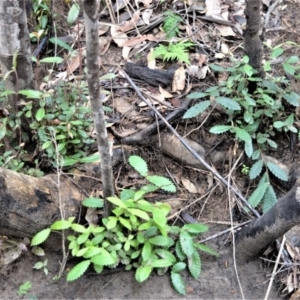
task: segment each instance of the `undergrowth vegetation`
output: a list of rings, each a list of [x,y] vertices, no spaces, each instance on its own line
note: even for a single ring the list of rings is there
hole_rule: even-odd
[[[255,208],[262,202],[263,212],[268,211],[276,202],[276,195],[270,181],[270,172],[281,180],[288,181],[288,175],[284,169],[274,162],[267,159],[263,154],[269,148],[277,149],[276,135],[291,132],[297,134],[299,139],[299,131],[295,124],[295,117],[294,112],[295,108],[299,106],[300,96],[292,90],[291,83],[285,76],[276,76],[269,61],[265,62],[264,69],[266,75],[263,79],[256,77],[257,72],[248,64],[249,60],[247,56],[240,60],[232,59],[232,66],[226,68],[218,65],[210,65],[211,69],[216,72],[228,73],[228,77],[225,81],[220,81],[217,86],[212,86],[202,92],[197,92],[191,93],[188,97],[199,101],[187,110],[183,117],[186,119],[195,117],[202,113],[210,107],[219,106],[223,112],[227,115],[227,119],[226,123],[213,126],[210,130],[211,133],[218,134],[229,132],[233,134],[236,140],[244,143],[244,150],[246,155],[254,162],[248,172],[251,181],[261,176],[258,185],[249,198],[249,203]],[[292,56],[285,59],[283,63],[284,70],[289,76],[293,76],[298,80],[300,77],[299,72],[300,68],[298,56]],[[279,58],[283,53],[283,48],[279,45],[272,50],[270,58],[272,59]],[[250,82],[256,82],[256,90],[251,94],[248,88]]]
[[[115,206],[110,217],[102,219],[102,225],[91,224],[84,226],[74,222],[75,216],[65,220],[56,221],[48,228],[36,234],[32,239],[31,246],[39,245],[47,239],[51,231],[71,229],[74,233],[67,237],[69,244],[68,248],[73,256],[79,258],[80,262],[69,271],[67,277],[68,281],[77,280],[91,265],[97,273],[101,273],[105,267],[115,268],[121,264],[125,266],[125,270],[135,269],[135,278],[138,282],[142,282],[149,278],[150,274],[154,270],[161,275],[169,271],[174,288],[181,294],[185,294],[185,284],[181,272],[187,268],[193,278],[197,279],[201,272],[201,260],[198,250],[214,255],[218,255],[213,249],[197,242],[197,237],[208,230],[208,226],[201,224],[187,224],[181,227],[167,224],[167,217],[171,209],[168,203],[159,202],[151,203],[144,198],[148,193],[161,189],[167,192],[175,192],[176,188],[168,178],[155,175],[148,175],[148,168],[146,162],[138,156],[129,156],[129,164],[150,183],[136,190],[124,188],[119,197],[110,197],[106,198]],[[104,200],[96,198],[88,198],[83,201],[83,206],[94,208],[101,208]]]

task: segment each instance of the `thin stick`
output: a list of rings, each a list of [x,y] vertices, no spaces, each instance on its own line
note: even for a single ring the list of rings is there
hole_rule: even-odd
[[[184,140],[182,138],[177,132],[168,122],[155,108],[141,93],[139,89],[128,75],[123,69],[121,72],[134,89],[138,95],[158,116],[166,125],[169,130],[177,137],[184,146],[184,147],[188,149],[193,156],[198,160],[210,171],[230,190],[234,192],[237,196],[244,204],[246,206],[252,211],[255,216],[260,217],[260,215],[257,210],[253,209],[252,207],[242,195],[239,191],[238,191],[232,186],[215,170]]]
[[[281,243],[280,249],[276,260],[276,261],[272,274],[269,284],[264,300],[267,300],[269,298],[269,294],[271,290],[272,285],[275,277],[277,268],[278,266],[282,251],[283,251],[283,247],[285,243],[285,234]]]

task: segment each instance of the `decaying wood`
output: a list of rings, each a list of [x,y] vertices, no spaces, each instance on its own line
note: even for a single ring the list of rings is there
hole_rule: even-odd
[[[127,72],[129,76],[133,78],[142,80],[151,85],[156,87],[160,86],[164,86],[165,87],[171,85],[173,78],[175,72],[178,66],[175,66],[170,68],[166,71],[162,70],[154,70],[147,67],[131,63],[126,63],[125,67],[125,71]]]
[[[238,260],[241,262],[247,261],[255,258],[272,242],[279,238],[294,226],[300,223],[300,179],[298,179],[293,187],[285,196],[278,200],[277,204],[261,217],[255,220],[245,227],[240,231],[236,233],[236,252]]]

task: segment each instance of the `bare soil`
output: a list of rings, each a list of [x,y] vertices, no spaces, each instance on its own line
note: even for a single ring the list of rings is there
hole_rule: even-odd
[[[60,267],[61,255],[60,251],[54,251],[46,253],[49,273],[47,277],[42,271],[33,269],[33,265],[41,259],[29,252],[25,252],[14,264],[0,268],[0,299],[19,299],[17,292],[20,285],[27,281],[32,282],[32,288],[24,298],[31,299],[177,299],[181,298],[194,299],[263,299],[266,293],[272,268],[260,259],[244,264],[234,265],[234,248],[231,242],[230,234],[225,234],[206,243],[216,250],[220,256],[216,258],[205,255],[201,255],[202,263],[202,272],[199,280],[194,280],[186,274],[187,292],[186,298],[181,296],[175,292],[167,275],[161,276],[154,274],[145,282],[140,284],[135,281],[133,272],[128,272],[116,270],[98,275],[89,272],[74,282],[67,282],[63,276],[58,282],[52,279],[58,272]],[[227,193],[226,189],[219,186],[211,196],[189,207],[188,212],[198,221],[210,225],[210,231],[200,238],[205,238],[221,231],[229,228],[230,217]],[[181,174],[205,189],[209,184],[206,172],[200,172],[190,168],[182,166],[174,162],[169,158],[164,156],[155,148],[139,149],[149,164],[149,169],[158,174],[167,175],[165,165],[175,174]],[[282,1],[288,6],[282,11],[281,22],[283,28],[276,31],[267,32],[266,37],[272,39],[275,45],[288,40],[300,43],[300,34],[295,29],[300,27],[300,6],[298,1]],[[102,59],[104,66],[109,69],[120,64],[121,49],[111,47]],[[280,143],[284,151],[276,156],[288,164],[292,162],[292,155],[288,149],[288,142],[283,138]],[[238,171],[235,175],[235,183],[246,195],[248,182],[245,176]],[[280,291],[280,285],[275,282],[270,293],[269,299],[282,299],[283,297]],[[126,168],[120,172],[119,182],[126,181]],[[223,164],[220,171],[223,175],[230,169],[229,165]],[[65,274],[76,262],[71,259],[67,264]],[[196,195],[188,195],[188,204],[196,199]],[[229,146],[224,142],[220,147],[225,149]],[[66,13],[62,5],[62,15]],[[62,4],[62,1],[56,0],[57,4]],[[295,88],[299,91],[299,87],[295,84]],[[170,200],[170,195],[165,196]]]

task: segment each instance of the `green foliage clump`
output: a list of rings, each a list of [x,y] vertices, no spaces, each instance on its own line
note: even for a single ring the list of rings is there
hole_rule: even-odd
[[[164,20],[163,25],[163,29],[166,34],[167,39],[170,39],[174,37],[177,37],[179,32],[179,28],[178,26],[180,22],[182,22],[183,19],[172,11],[166,11],[164,14],[165,19]]]
[[[153,57],[155,58],[159,57],[165,61],[171,61],[176,60],[176,61],[180,60],[188,64],[190,64],[189,58],[188,49],[189,48],[194,46],[194,44],[190,42],[179,42],[177,43],[170,43],[166,46],[164,45],[160,45],[155,48],[153,53]]]
[[[128,270],[135,269],[135,278],[139,283],[147,280],[154,269],[160,274],[164,274],[170,269],[172,285],[181,294],[185,295],[185,285],[180,272],[187,268],[193,278],[197,279],[201,272],[201,260],[198,250],[217,255],[215,251],[207,246],[198,243],[196,239],[199,234],[208,231],[208,226],[201,224],[187,224],[182,227],[167,225],[167,217],[171,208],[169,204],[160,202],[151,203],[144,199],[145,194],[160,188],[169,192],[176,192],[174,184],[167,178],[160,176],[149,176],[146,162],[138,156],[131,156],[128,162],[151,183],[137,190],[124,189],[119,197],[108,197],[108,201],[115,205],[111,216],[102,219],[102,225],[98,226],[93,225],[85,226],[74,223],[74,217],[64,220],[57,221],[48,228],[36,234],[33,238],[31,244],[32,246],[40,244],[46,240],[52,230],[59,230],[70,229],[74,231],[74,235],[68,235],[69,245],[68,247],[73,257],[79,257],[83,260],[73,267],[67,274],[67,281],[77,280],[91,265],[97,273],[101,273],[104,267],[114,268],[121,264]],[[103,207],[103,200],[95,198],[88,198],[82,203],[87,207]]]
[[[216,72],[225,72],[230,73],[226,81],[220,82],[218,86],[209,87],[206,91],[191,93],[188,97],[199,100],[200,101],[187,110],[183,117],[184,119],[196,117],[210,107],[216,105],[221,105],[228,116],[227,124],[217,125],[213,126],[210,130],[211,133],[218,134],[229,132],[235,135],[236,139],[244,143],[244,150],[248,157],[255,161],[249,171],[249,178],[252,180],[261,175],[263,169],[266,168],[257,187],[249,198],[249,203],[254,207],[262,203],[264,212],[268,211],[276,202],[276,195],[270,183],[269,172],[281,180],[288,181],[288,176],[285,170],[273,162],[266,160],[262,154],[269,147],[277,149],[276,137],[276,133],[285,132],[289,132],[298,133],[300,139],[299,131],[294,124],[295,120],[294,113],[290,113],[290,108],[298,107],[300,103],[300,95],[293,91],[289,82],[286,78],[273,75],[271,65],[268,61],[264,64],[265,78],[257,78],[257,72],[249,64],[249,58],[245,57],[240,61],[233,61],[233,66],[226,68],[216,65],[210,65],[211,69]],[[299,78],[299,70],[300,68],[298,56],[293,56],[286,59],[283,64],[284,71],[295,78]],[[282,47],[277,47],[272,50],[271,59],[276,58],[283,53]],[[248,89],[249,82],[255,82],[257,87],[254,93],[250,93]]]

